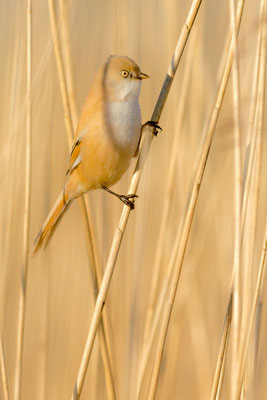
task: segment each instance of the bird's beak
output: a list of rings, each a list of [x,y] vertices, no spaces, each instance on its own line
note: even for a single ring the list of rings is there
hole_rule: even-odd
[[[140,72],[140,73],[137,78],[141,80],[150,78],[147,74]]]

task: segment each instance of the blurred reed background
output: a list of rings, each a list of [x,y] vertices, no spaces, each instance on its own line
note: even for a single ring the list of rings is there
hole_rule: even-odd
[[[117,400],[147,400],[161,320],[157,323],[156,336],[143,372],[141,367],[150,336],[151,326],[167,276],[168,267],[176,238],[180,233],[202,145],[217,94],[230,35],[230,13],[228,1],[205,0],[200,8],[160,121],[163,130],[153,142],[138,191],[136,209],[132,212],[122,244],[105,306],[108,318],[112,373]],[[232,82],[230,77],[208,159],[190,234],[166,342],[160,373],[156,399],[210,399],[232,278],[235,238],[234,122],[233,115]],[[71,398],[95,302],[95,296],[80,207],[76,201],[64,218],[47,249],[29,260],[23,354],[21,400],[63,400]],[[150,0],[74,1],[54,0],[61,46],[69,47],[74,90],[72,95],[79,112],[97,68],[109,54],[130,55],[151,79],[142,83],[141,104],[143,121],[150,119],[182,27],[191,4],[191,0]],[[26,1],[0,1],[1,91],[0,123],[1,163],[0,219],[1,276],[0,283],[0,322],[6,364],[9,398],[13,399],[15,371],[19,297],[23,248],[23,220],[24,216],[27,49]],[[30,232],[30,248],[47,214],[63,185],[69,153],[47,1],[32,1],[32,162]],[[261,0],[246,0],[238,41],[241,126],[241,172],[248,166],[246,154],[252,147],[247,139],[250,126],[255,127],[258,135],[241,252],[242,331],[247,332],[265,232],[266,214],[266,105],[261,109],[266,83],[264,60],[266,53],[266,33],[263,29],[257,95],[256,124],[251,123],[250,113],[259,33],[263,26],[260,16]],[[266,292],[262,290],[250,345],[243,390],[242,399],[262,400],[267,398],[266,363]],[[104,192],[96,191],[88,194],[101,269],[105,267],[115,229],[122,210],[121,202]],[[80,399],[112,399],[107,393],[105,373],[97,337]],[[229,399],[232,390],[231,349],[229,345],[220,399]],[[114,190],[121,193],[127,192],[135,162]],[[177,149],[171,188],[166,188],[173,148]],[[170,205],[165,229],[160,236],[161,221],[167,201]],[[5,399],[1,385],[0,398]]]

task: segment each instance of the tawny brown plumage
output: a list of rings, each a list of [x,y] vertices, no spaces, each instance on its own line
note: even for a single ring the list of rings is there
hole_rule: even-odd
[[[73,200],[88,191],[100,188],[106,189],[116,183],[122,176],[130,165],[131,158],[136,154],[141,132],[141,114],[138,100],[141,84],[141,80],[149,76],[142,73],[136,63],[126,56],[110,56],[98,72],[94,80],[82,110],[69,160],[68,179],[61,193],[43,225],[35,241],[34,253],[36,253],[42,245],[47,245],[56,227]],[[133,203],[125,196],[117,195],[123,202],[132,207]]]

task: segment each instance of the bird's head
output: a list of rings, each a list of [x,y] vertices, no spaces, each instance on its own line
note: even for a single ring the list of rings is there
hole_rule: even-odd
[[[150,77],[142,72],[141,71],[137,64],[131,59],[125,56],[117,56],[113,55],[108,58],[105,65],[104,70],[104,74],[103,78],[107,92],[111,95],[113,99],[122,100],[129,98],[138,98],[140,92],[141,84],[142,80]]]

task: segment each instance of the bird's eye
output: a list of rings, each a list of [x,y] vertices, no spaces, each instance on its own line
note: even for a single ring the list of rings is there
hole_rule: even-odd
[[[125,70],[122,70],[120,73],[123,78],[127,78],[129,74],[129,72]]]

